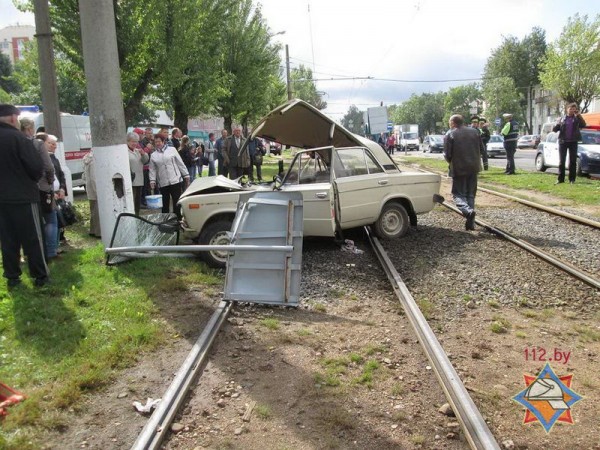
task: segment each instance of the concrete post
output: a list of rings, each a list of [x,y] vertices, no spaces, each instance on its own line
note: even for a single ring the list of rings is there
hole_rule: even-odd
[[[33,4],[35,17],[37,46],[38,46],[38,60],[43,111],[44,125],[47,133],[54,135],[58,138],[57,149],[55,154],[58,159],[65,174],[68,196],[66,197],[69,201],[72,197],[72,179],[70,170],[66,163],[61,125],[56,73],[54,61],[53,45],[49,14],[48,0],[34,0]]]
[[[134,212],[131,178],[126,140],[126,130],[121,91],[120,70],[119,66],[113,0],[79,0],[82,41],[92,137],[93,141],[93,153],[95,161],[95,173],[102,239],[105,246],[109,245],[117,215],[123,212]]]

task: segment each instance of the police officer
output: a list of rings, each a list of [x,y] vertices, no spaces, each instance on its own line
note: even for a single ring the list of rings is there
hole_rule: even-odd
[[[505,120],[505,124],[500,133],[504,136],[504,146],[507,156],[507,162],[506,169],[504,173],[508,175],[515,175],[515,166],[514,155],[515,155],[518,137],[519,124],[513,119],[513,115],[510,113],[506,113],[502,115]]]

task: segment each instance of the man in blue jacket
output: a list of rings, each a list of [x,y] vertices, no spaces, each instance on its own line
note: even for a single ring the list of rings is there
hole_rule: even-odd
[[[48,283],[49,272],[44,257],[43,237],[41,224],[40,197],[37,183],[43,173],[43,162],[32,142],[19,130],[20,126],[18,118],[20,111],[12,105],[0,103],[0,239],[4,274],[9,288],[13,288],[21,282],[20,253],[22,247],[27,259],[30,275],[34,280],[35,286],[40,287]]]
[[[559,144],[559,173],[558,178],[555,184],[565,183],[565,167],[567,151],[569,155],[569,183],[574,185],[576,177],[576,166],[578,142],[581,141],[581,134],[580,129],[585,127],[586,123],[582,116],[578,113],[578,108],[576,103],[570,103],[567,107],[567,115],[563,116],[553,128],[554,132],[560,131],[558,140]]]

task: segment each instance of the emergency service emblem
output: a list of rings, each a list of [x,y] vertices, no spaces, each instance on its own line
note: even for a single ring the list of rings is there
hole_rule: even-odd
[[[526,408],[523,424],[540,422],[546,432],[549,433],[556,422],[561,422],[574,424],[571,412],[573,405],[583,398],[571,389],[573,374],[558,377],[548,363],[537,376],[524,374],[525,388],[512,399]]]

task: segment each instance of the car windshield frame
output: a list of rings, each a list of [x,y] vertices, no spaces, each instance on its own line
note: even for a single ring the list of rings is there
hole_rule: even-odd
[[[442,135],[430,135],[429,137],[431,142],[438,144],[443,144],[444,140],[444,136]]]
[[[490,138],[489,144],[490,143],[503,143],[504,141],[502,137],[503,136],[497,135],[492,135]]]

